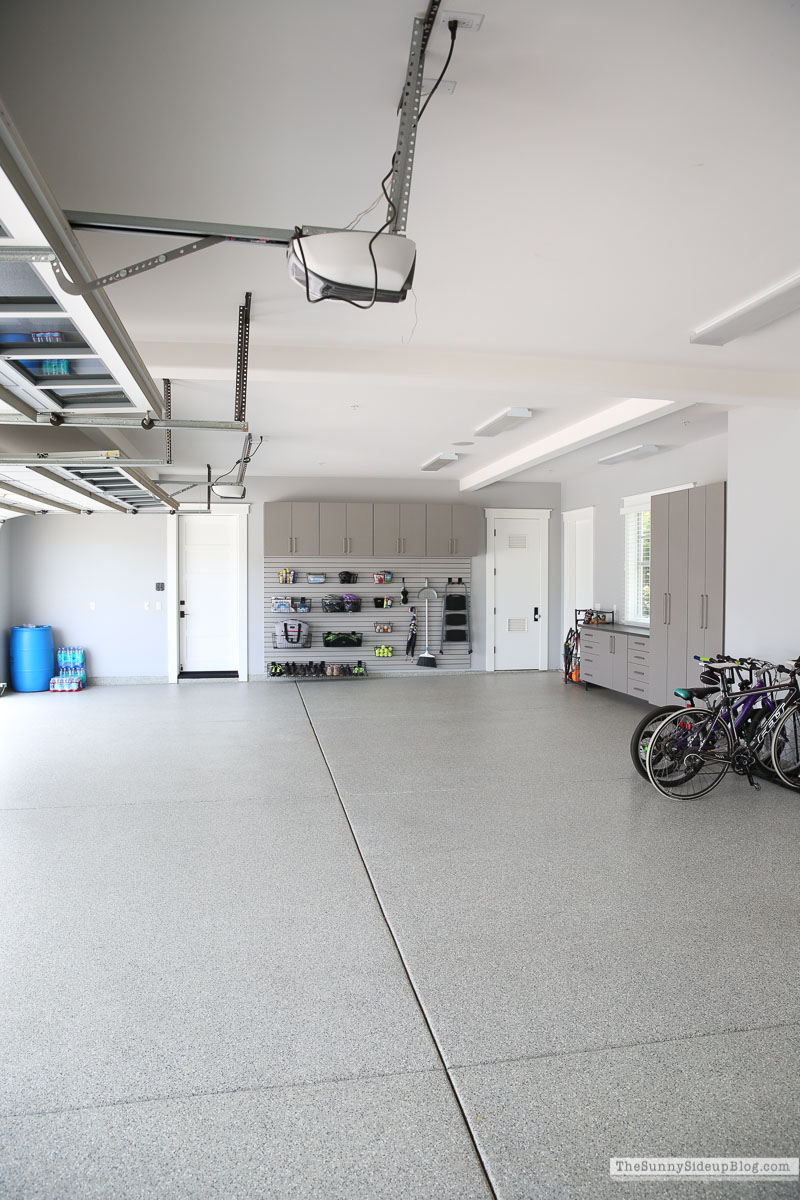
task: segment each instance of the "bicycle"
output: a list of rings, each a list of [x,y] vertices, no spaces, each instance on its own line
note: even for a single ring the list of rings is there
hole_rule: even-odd
[[[800,773],[792,781],[790,757],[785,758],[786,776],[776,766],[774,745],[778,730],[794,710],[798,712],[797,735],[800,740],[800,692],[797,681],[798,662],[791,668],[759,663],[764,675],[786,673],[790,679],[772,684],[761,682],[739,693],[731,691],[733,676],[744,664],[729,660],[720,662],[705,662],[705,670],[719,678],[720,702],[714,709],[685,708],[666,717],[651,738],[646,760],[648,778],[662,794],[674,799],[697,799],[716,788],[731,766],[736,774],[746,775],[751,785],[759,791],[760,786],[753,776],[753,768],[766,766],[767,755],[778,776],[794,788],[800,787]],[[778,746],[778,763],[782,757]]]

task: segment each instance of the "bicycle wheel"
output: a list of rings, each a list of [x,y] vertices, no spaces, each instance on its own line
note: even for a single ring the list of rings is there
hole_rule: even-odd
[[[772,759],[775,770],[780,780],[792,789],[800,789],[800,705],[789,709],[775,729],[772,742]]]
[[[647,753],[647,770],[650,781],[662,794],[675,799],[693,800],[705,795],[719,783],[729,769],[732,750],[730,733],[718,714],[708,710],[692,708],[680,710],[666,717],[653,735]]]
[[[666,705],[649,711],[636,726],[630,741],[630,752],[633,765],[641,776],[647,780],[646,757],[648,747],[653,734],[666,716],[678,710],[681,706],[675,705]]]
[[[738,730],[738,735],[748,746],[752,750],[755,757],[754,767],[765,778],[776,780],[777,774],[772,761],[772,737],[768,736],[759,741],[760,725],[772,715],[771,711],[765,708],[758,708],[751,712],[742,726]]]

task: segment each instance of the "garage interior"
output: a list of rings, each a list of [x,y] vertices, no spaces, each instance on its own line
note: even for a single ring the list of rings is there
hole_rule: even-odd
[[[605,1197],[619,1194],[615,1158],[796,1158],[800,1042],[797,874],[800,808],[793,790],[730,772],[710,795],[686,804],[663,797],[631,765],[629,738],[644,713],[700,679],[695,653],[793,661],[800,653],[794,584],[800,580],[791,513],[800,412],[796,49],[800,12],[789,0],[654,4],[497,0],[482,14],[369,2],[114,4],[5,4],[0,180],[0,682],[15,683],[15,629],[51,627],[54,645],[85,649],[87,688],[73,695],[9,686],[0,699],[3,950],[0,1191],[6,1197]],[[317,303],[287,270],[287,250],[307,272],[316,237],[358,229],[416,246],[416,263],[397,303],[377,298],[381,239],[362,238],[361,301]],[[747,1196],[797,1196],[797,1176],[747,1180]],[[698,1177],[681,1181],[683,1195],[737,1194],[745,1184]],[[564,682],[562,647],[572,625],[582,634],[580,674]],[[40,37],[44,62],[12,52]],[[660,1194],[661,1180],[635,1179],[636,1195]]]

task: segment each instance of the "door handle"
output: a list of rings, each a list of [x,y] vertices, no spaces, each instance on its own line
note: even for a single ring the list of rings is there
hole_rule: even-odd
[[[181,619],[185,618],[188,614],[184,611],[180,611],[179,616]]]
[[[533,618],[535,622],[538,622],[540,618],[539,613],[539,608],[537,605],[534,609],[534,618]]]

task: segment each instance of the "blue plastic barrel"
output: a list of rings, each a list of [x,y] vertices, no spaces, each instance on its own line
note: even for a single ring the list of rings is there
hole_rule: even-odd
[[[52,626],[22,626],[11,628],[9,652],[10,671],[12,687],[19,692],[48,691],[50,680],[54,673],[54,648]]]

